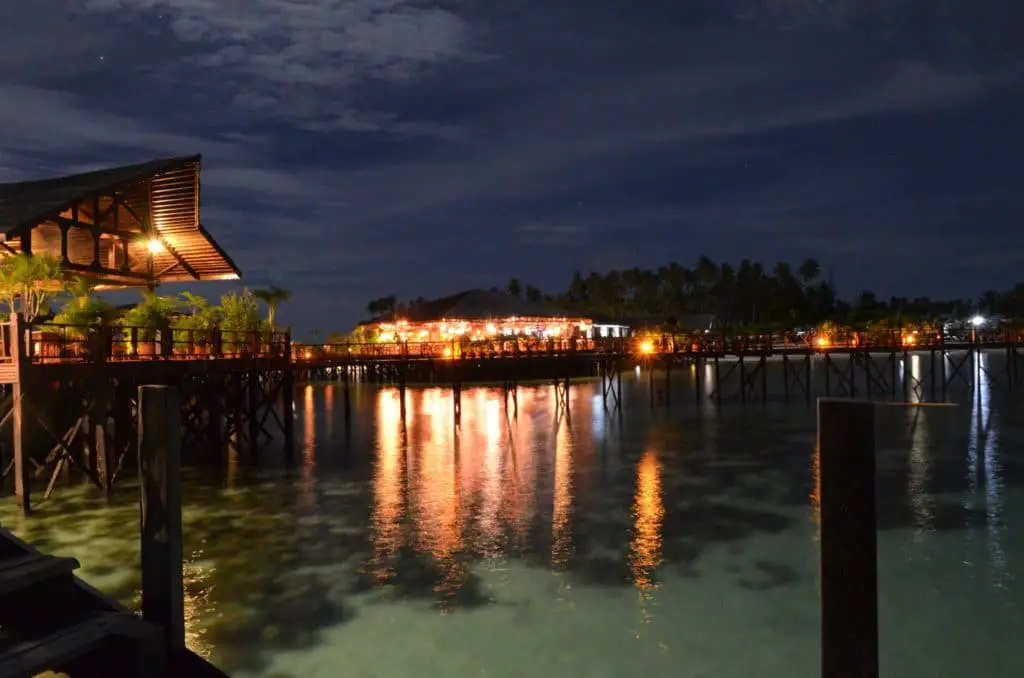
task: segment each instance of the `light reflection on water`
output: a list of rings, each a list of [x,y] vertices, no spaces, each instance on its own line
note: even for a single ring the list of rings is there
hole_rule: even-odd
[[[598,384],[573,386],[569,418],[557,416],[551,387],[520,387],[518,418],[508,417],[500,389],[465,389],[461,427],[454,427],[451,392],[443,388],[409,389],[403,411],[397,389],[354,388],[351,445],[332,384],[301,386],[297,399],[298,466],[293,472],[252,471],[234,454],[230,489],[192,477],[186,511],[186,609],[189,645],[243,676],[285,671],[328,677],[368,653],[387,634],[428,634],[430,647],[416,655],[417,641],[388,650],[424,675],[631,674],[641,664],[652,678],[679,675],[681,665],[721,675],[747,675],[754,664],[767,676],[812,675],[817,663],[817,473],[813,408],[800,405],[700,408],[674,394],[672,411],[649,409],[647,374],[627,390],[624,416],[604,413]],[[883,663],[902,675],[955,675],[941,670],[965,669],[966,657],[942,652],[949,628],[933,628],[934,619],[971,618],[998,630],[988,635],[961,631],[1005,668],[1024,666],[1024,660],[1009,640],[1024,631],[1018,610],[1022,596],[1011,567],[1022,558],[1021,455],[1004,440],[1024,441],[1019,401],[1007,408],[983,369],[978,385],[956,410],[888,409],[878,415],[881,614],[901,636],[883,635]],[[88,490],[60,490],[51,510],[14,529],[82,560],[86,576],[129,601],[135,596],[136,534],[116,529],[137,519],[127,485],[110,508]],[[468,665],[447,665],[442,646],[458,639],[461,653],[480,648]],[[920,379],[922,360],[912,355],[910,371]],[[737,633],[745,638],[743,658],[734,651]]]

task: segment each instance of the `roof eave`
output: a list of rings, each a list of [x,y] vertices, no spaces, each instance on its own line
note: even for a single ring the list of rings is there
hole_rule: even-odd
[[[5,232],[6,237],[20,237],[27,230],[36,226],[53,214],[72,208],[86,198],[95,195],[111,191],[128,182],[151,177],[189,163],[201,163],[201,154],[169,158],[143,175],[138,175],[128,180],[124,179],[99,186],[86,193],[77,196],[60,205],[57,209],[25,219],[9,227]]]
[[[216,241],[204,227],[201,223],[197,223],[197,228],[199,232],[210,244],[224,261],[232,270],[234,277],[224,277],[231,274],[226,274],[214,277],[201,277],[205,280],[239,280],[243,277],[241,270],[234,261],[220,245]]]

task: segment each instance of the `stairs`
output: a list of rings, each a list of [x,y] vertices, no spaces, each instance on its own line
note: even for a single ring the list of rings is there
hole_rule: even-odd
[[[29,678],[50,670],[67,674],[73,678],[164,678],[167,667],[160,629],[143,621],[139,616],[116,604],[75,578],[74,572],[80,564],[74,559],[51,556],[39,552],[0,527],[0,678]]]

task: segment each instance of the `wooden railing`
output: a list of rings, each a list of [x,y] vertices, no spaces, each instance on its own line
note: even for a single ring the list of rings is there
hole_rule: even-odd
[[[951,337],[932,332],[890,330],[866,332],[850,332],[834,335],[799,335],[795,333],[736,335],[703,333],[650,335],[625,338],[573,338],[569,339],[515,338],[414,342],[345,342],[325,344],[293,344],[292,358],[297,362],[311,362],[335,359],[375,361],[453,358],[506,358],[583,353],[618,355],[635,354],[698,354],[702,355],[747,354],[868,349],[907,351],[976,346],[1024,346],[1024,331],[1018,328],[1003,328],[998,330],[973,331],[962,337]]]
[[[44,323],[17,324],[17,319],[0,325],[0,365],[13,360],[16,350],[11,341],[18,336],[12,328],[18,327],[26,361],[36,363],[90,363],[135,360],[181,360],[288,357],[291,353],[289,332],[178,329],[170,327],[126,327],[114,325],[79,325]]]

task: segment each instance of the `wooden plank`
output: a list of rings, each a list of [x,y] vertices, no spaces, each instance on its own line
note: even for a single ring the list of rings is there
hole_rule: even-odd
[[[18,558],[0,560],[0,597],[22,590],[40,582],[62,576],[71,575],[79,566],[79,562],[75,559],[39,554],[29,554]]]
[[[877,543],[875,472],[874,405],[870,402],[823,398],[818,400],[818,423],[820,523],[822,678],[877,678],[879,674],[878,638]]]
[[[43,670],[58,668],[101,647],[103,643],[115,636],[133,632],[138,633],[141,622],[134,614],[100,614],[73,626],[61,629],[39,640],[16,643],[8,647],[0,656],[0,676],[30,676]]]

